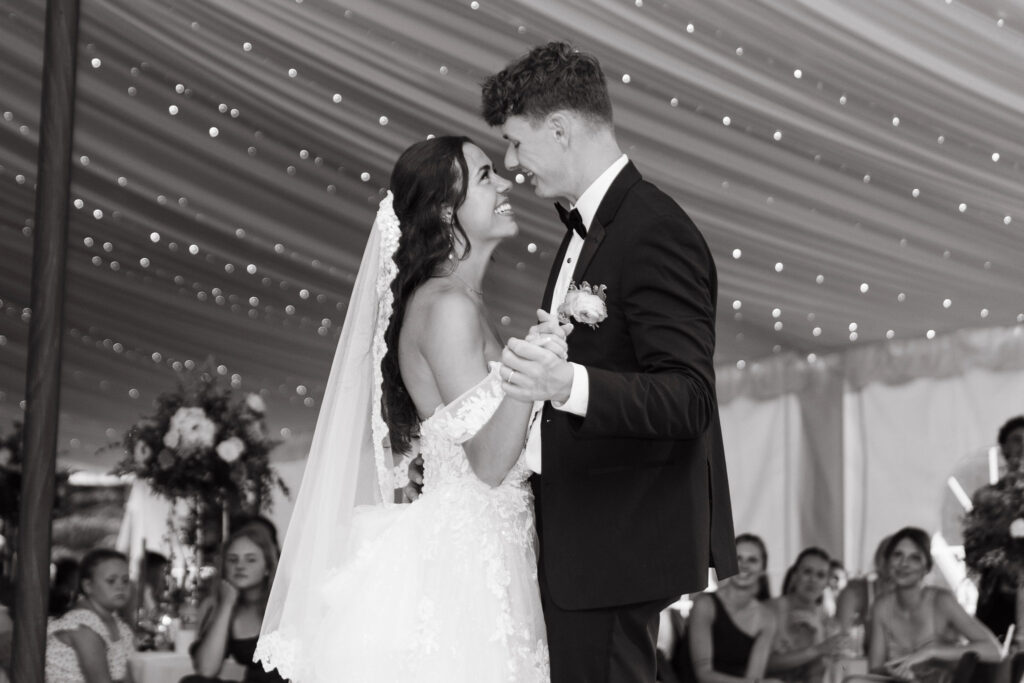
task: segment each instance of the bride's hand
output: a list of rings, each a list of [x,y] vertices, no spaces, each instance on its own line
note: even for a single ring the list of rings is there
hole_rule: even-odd
[[[408,474],[409,482],[403,489],[403,494],[406,501],[411,502],[415,501],[422,494],[423,480],[423,470],[424,464],[422,455],[418,455],[411,460],[408,466]]]
[[[566,339],[573,329],[572,323],[559,324],[557,317],[539,308],[537,314],[539,323],[531,326],[524,340],[549,350],[563,359],[567,359],[568,349]]]
[[[568,345],[564,338],[550,334],[545,333],[541,334],[536,334],[528,335],[524,340],[551,352],[563,360],[566,360],[568,355]]]

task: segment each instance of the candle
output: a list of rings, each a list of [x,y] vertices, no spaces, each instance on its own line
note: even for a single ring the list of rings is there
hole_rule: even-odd
[[[970,498],[959,482],[955,477],[951,476],[947,479],[947,484],[966,512],[969,512],[974,508]]]

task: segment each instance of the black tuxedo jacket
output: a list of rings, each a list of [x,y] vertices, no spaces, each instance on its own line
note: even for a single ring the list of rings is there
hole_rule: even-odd
[[[698,229],[674,200],[643,179],[632,162],[620,172],[603,199],[587,235],[572,280],[607,286],[607,318],[595,329],[577,323],[568,340],[569,359],[586,367],[589,377],[589,404],[584,418],[545,405],[541,416],[542,470],[537,508],[540,553],[551,599],[562,609],[598,608],[662,599],[704,589],[709,565],[723,578],[736,572],[734,532],[716,397],[713,363],[718,275],[710,252]],[[554,283],[568,243],[568,235],[561,245],[545,294],[544,308],[548,310]]]

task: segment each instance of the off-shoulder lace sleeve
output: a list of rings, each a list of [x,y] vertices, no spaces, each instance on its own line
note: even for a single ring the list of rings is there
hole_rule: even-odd
[[[439,409],[432,418],[435,426],[454,442],[460,444],[472,438],[490,419],[505,397],[500,374],[501,364],[492,362],[490,372],[482,381],[445,406]]]

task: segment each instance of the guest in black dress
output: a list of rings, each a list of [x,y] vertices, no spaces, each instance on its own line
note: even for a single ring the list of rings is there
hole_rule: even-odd
[[[226,657],[230,656],[245,667],[244,683],[282,683],[283,679],[274,671],[267,674],[261,665],[252,661],[278,559],[276,546],[269,532],[261,526],[250,524],[242,527],[230,537],[224,547],[221,578],[214,595],[200,606],[200,629],[198,638],[190,649],[196,674],[182,678],[181,683],[203,683],[215,681]]]
[[[759,537],[749,534],[737,536],[736,545],[739,572],[719,585],[717,592],[700,594],[694,599],[685,634],[673,656],[673,668],[679,679],[685,683],[756,683],[763,679],[775,632],[776,624],[774,615],[763,601],[767,599],[765,576],[767,553],[764,543]]]

